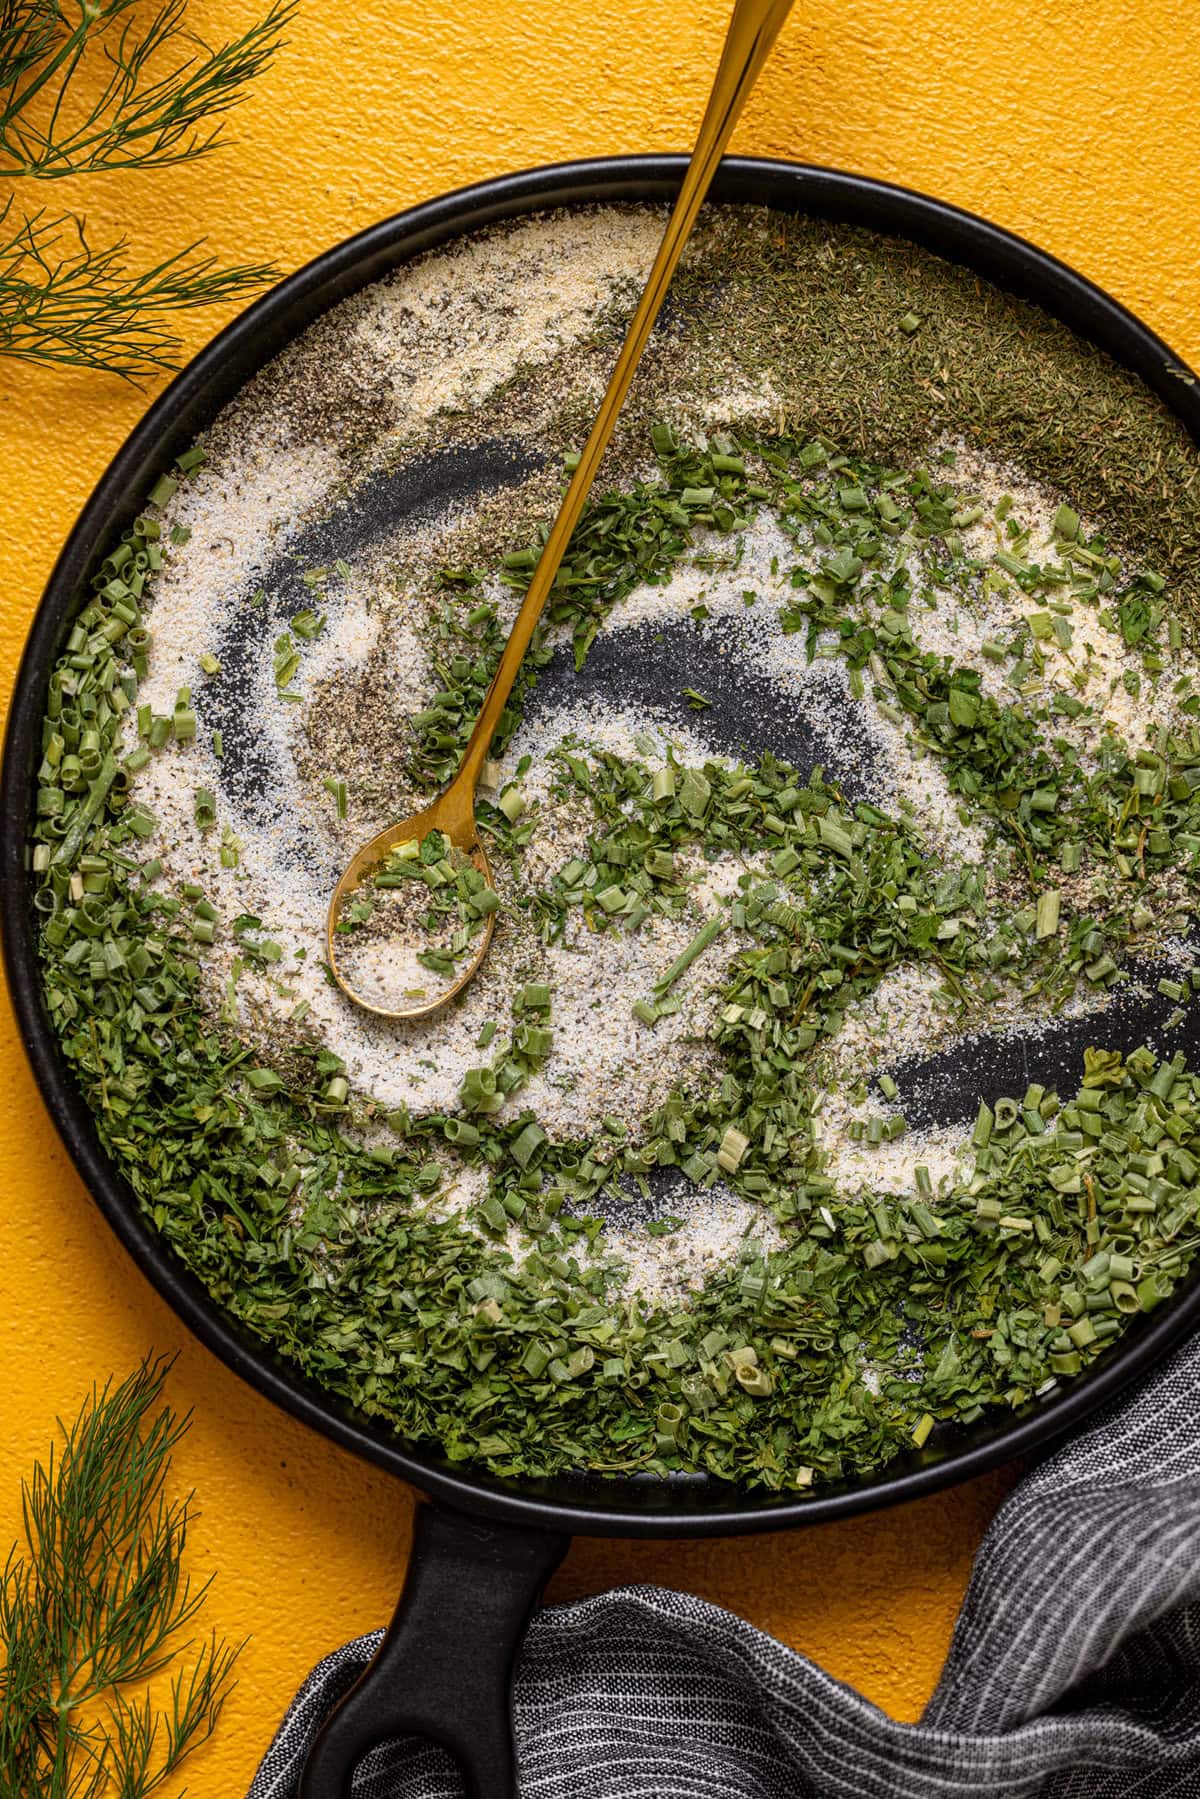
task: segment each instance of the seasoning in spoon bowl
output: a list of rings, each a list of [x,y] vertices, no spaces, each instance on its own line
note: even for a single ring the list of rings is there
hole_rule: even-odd
[[[361,885],[344,896],[336,926],[339,970],[360,1003],[384,1013],[406,1010],[413,1002],[436,1003],[449,993],[477,941],[501,906],[500,898],[471,857],[454,845],[445,834],[434,829],[421,840],[410,838],[399,841]]]

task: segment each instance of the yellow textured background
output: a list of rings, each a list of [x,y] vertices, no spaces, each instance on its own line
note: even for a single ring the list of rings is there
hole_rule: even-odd
[[[1200,11],[1165,0],[1008,0],[1004,6],[964,6],[961,0],[806,0],[789,26],[734,141],[738,150],[825,163],[902,182],[981,212],[1059,254],[1133,307],[1187,359],[1200,363],[1200,123],[1194,106]],[[126,231],[147,261],[202,234],[228,259],[273,258],[286,270],[376,218],[477,178],[567,157],[687,147],[718,47],[726,0],[506,0],[496,7],[438,0],[305,0],[288,48],[233,123],[237,144],[206,164],[169,173],[118,175],[27,197],[83,205],[96,238]],[[323,1652],[388,1615],[404,1566],[412,1504],[407,1491],[276,1413],[191,1341],[114,1244],[67,1164],[31,1083],[5,1007],[0,1027],[0,1554],[18,1524],[18,1476],[94,1379],[127,1370],[147,1348],[180,1351],[169,1396],[197,1414],[176,1471],[202,1498],[193,1566],[220,1570],[210,1612],[222,1629],[253,1637],[219,1735],[190,1767],[193,1799],[237,1799],[298,1679]],[[914,1718],[935,1680],[976,1542],[1013,1475],[1003,1473],[895,1513],[791,1535],[704,1544],[576,1543],[552,1593],[568,1597],[634,1578],[689,1588],[736,1609],[811,1655],[900,1717]],[[0,363],[0,674],[5,694],[44,578],[79,505],[150,397],[97,376],[53,376]],[[188,16],[210,40],[230,34],[254,16],[251,0],[192,0]],[[197,314],[185,326],[195,349],[221,320]]]

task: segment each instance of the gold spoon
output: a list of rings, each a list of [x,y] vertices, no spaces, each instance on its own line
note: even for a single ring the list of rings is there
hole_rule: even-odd
[[[494,885],[475,819],[475,789],[495,731],[597,471],[638,364],[681,255],[735,123],[794,0],[735,0],[721,59],[681,189],[601,405],[538,562],[458,770],[446,789],[424,810],[384,829],[356,853],[334,890],[326,923],[326,959],[337,983],[359,1006],[380,1016],[412,1021],[438,1012],[468,984],[486,956],[493,935],[494,913],[487,914],[468,963],[454,982],[431,999],[416,999],[394,1006],[371,1003],[354,990],[338,965],[337,926],[346,900],[400,843],[421,841],[437,829]]]

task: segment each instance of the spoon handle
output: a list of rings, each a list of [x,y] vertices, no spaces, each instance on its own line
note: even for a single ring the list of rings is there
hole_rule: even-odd
[[[733,128],[794,0],[736,0],[718,69],[688,168],[643,292],[586,443],[536,567],[451,789],[461,790],[468,814],[476,782],[499,720],[612,433],[618,415],[683,250]]]

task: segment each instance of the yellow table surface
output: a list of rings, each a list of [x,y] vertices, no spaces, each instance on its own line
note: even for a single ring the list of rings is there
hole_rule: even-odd
[[[1200,364],[1200,124],[1194,104],[1200,13],[1173,0],[1008,0],[1004,6],[964,6],[961,0],[824,0],[798,8],[734,139],[734,149],[857,170],[942,196],[1029,237],[1099,282],[1162,333],[1182,357]],[[289,46],[234,121],[235,147],[193,168],[107,177],[27,198],[83,206],[97,241],[126,232],[147,262],[202,234],[229,260],[273,257],[285,271],[377,218],[478,178],[568,157],[687,148],[726,18],[725,0],[511,0],[495,7],[438,0],[305,0]],[[389,1615],[404,1567],[413,1501],[408,1490],[276,1412],[191,1339],[118,1248],[71,1169],[36,1094],[5,1005],[0,1023],[0,1555],[18,1526],[19,1476],[95,1379],[127,1371],[146,1350],[179,1351],[168,1396],[196,1416],[175,1471],[201,1498],[192,1566],[218,1570],[210,1617],[231,1636],[252,1636],[219,1733],[188,1769],[192,1799],[237,1799],[298,1681],[324,1652]],[[635,1579],[686,1588],[735,1609],[814,1658],[898,1717],[914,1719],[934,1684],[979,1537],[1015,1475],[1011,1469],[889,1514],[789,1534],[711,1543],[576,1542],[550,1593],[564,1599]],[[6,695],[29,621],[58,546],[100,472],[152,397],[106,378],[0,366],[0,656]],[[251,0],[192,0],[188,17],[210,41],[241,28],[255,15]],[[224,320],[207,313],[184,321],[191,350]]]

